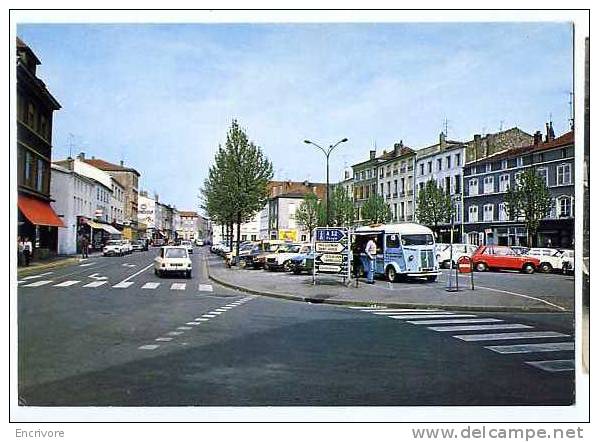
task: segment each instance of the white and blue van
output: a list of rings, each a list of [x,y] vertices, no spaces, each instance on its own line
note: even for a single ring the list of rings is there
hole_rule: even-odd
[[[414,223],[400,223],[398,224],[384,224],[360,227],[353,232],[352,248],[354,252],[354,266],[358,266],[359,273],[363,273],[363,265],[360,258],[356,261],[357,256],[361,258],[365,256],[365,246],[369,239],[376,237],[377,251],[375,266],[375,276],[385,276],[390,282],[405,280],[409,278],[425,278],[430,282],[434,282],[441,273],[439,268],[434,237],[432,230],[424,226]]]

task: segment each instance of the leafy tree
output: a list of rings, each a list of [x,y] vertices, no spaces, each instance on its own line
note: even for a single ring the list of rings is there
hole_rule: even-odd
[[[298,225],[309,232],[311,242],[313,229],[319,225],[319,204],[317,196],[313,193],[309,193],[300,204],[295,213],[295,220]]]
[[[419,222],[432,228],[438,236],[439,233],[439,224],[450,222],[453,210],[451,198],[434,180],[429,180],[424,187],[419,193],[417,197],[415,215]]]
[[[339,186],[335,186],[331,201],[330,215],[331,226],[346,227],[353,225],[356,217],[356,210],[352,200],[343,187]]]
[[[371,194],[368,200],[367,199],[362,208],[362,217],[365,223],[370,224],[385,223],[390,221],[392,217],[391,209],[388,203],[387,204],[381,195]]]
[[[552,199],[548,188],[545,181],[532,167],[523,172],[513,187],[509,186],[504,198],[507,214],[510,220],[515,221],[521,219],[524,221],[528,232],[528,245],[533,247],[533,239],[536,235],[542,219],[548,215],[551,209],[552,203]]]

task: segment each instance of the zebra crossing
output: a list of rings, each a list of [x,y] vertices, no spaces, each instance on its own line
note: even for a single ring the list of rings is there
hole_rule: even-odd
[[[123,281],[110,285],[108,280],[97,280],[90,282],[83,280],[69,280],[57,282],[51,279],[37,279],[39,276],[17,281],[18,287],[37,288],[41,287],[72,288],[76,287],[89,288],[109,287],[115,289],[126,289],[141,284],[141,289],[146,290],[156,290],[162,287],[166,287],[170,290],[179,292],[192,290],[211,293],[215,290],[211,284],[198,284],[182,282],[153,282],[139,283],[135,281]]]
[[[348,307],[378,317],[401,320],[407,324],[424,327],[429,331],[449,335],[453,338],[466,343],[481,343],[484,349],[502,355],[520,355],[526,358],[523,362],[527,366],[550,373],[574,371],[575,367],[574,353],[575,347],[572,336],[567,334],[549,330],[536,330],[534,326],[520,323],[510,323],[502,319],[489,317],[481,317],[475,313],[468,314],[437,309],[396,309],[379,306],[371,307]],[[566,352],[572,353],[572,357],[568,359],[552,359],[548,356],[553,352],[558,352],[562,355]],[[510,345],[504,342],[517,342]],[[544,339],[550,339],[546,342],[540,342]],[[535,360],[540,357],[544,359]]]

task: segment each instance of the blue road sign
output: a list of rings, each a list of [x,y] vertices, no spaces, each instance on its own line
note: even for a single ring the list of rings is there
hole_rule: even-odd
[[[338,242],[342,240],[346,235],[344,229],[332,228],[318,228],[316,231],[316,242]]]

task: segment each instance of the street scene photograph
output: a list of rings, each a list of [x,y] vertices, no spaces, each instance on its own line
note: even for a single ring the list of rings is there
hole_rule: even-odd
[[[62,414],[84,407],[194,407],[199,420],[207,407],[556,407],[574,407],[587,392],[577,389],[577,378],[588,371],[588,353],[580,353],[579,317],[588,322],[589,290],[588,46],[575,45],[575,26],[570,20],[458,22],[302,22],[93,23],[17,22],[12,47],[14,130],[11,147],[13,273],[11,307],[16,316],[17,407],[21,411],[60,408]],[[586,91],[576,86],[574,65],[586,56]],[[575,294],[582,287],[582,305]],[[402,421],[401,412],[388,419]]]

